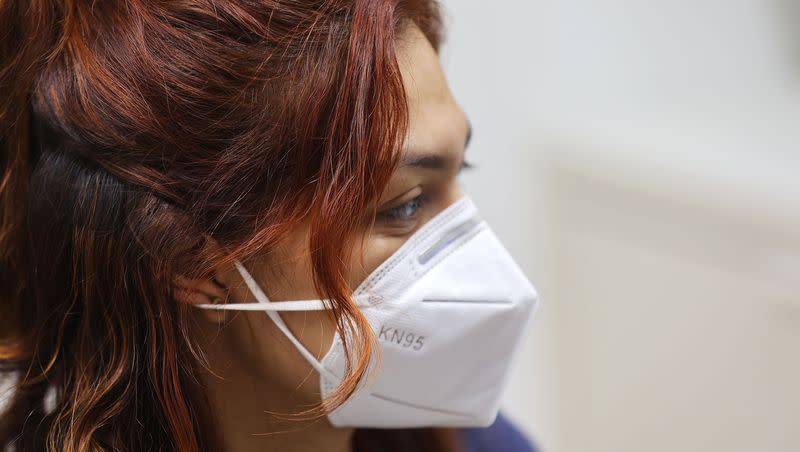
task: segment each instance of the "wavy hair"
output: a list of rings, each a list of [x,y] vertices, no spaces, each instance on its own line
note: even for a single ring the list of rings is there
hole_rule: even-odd
[[[0,422],[0,446],[26,450],[68,451],[217,450],[208,403],[198,382],[201,358],[191,340],[187,323],[190,307],[173,300],[174,276],[208,277],[212,269],[269,249],[302,220],[311,220],[310,245],[314,283],[321,299],[329,298],[337,328],[347,343],[347,375],[337,392],[318,407],[320,412],[340,405],[364,377],[375,341],[368,324],[352,302],[343,263],[352,244],[348,241],[366,211],[374,216],[377,199],[397,164],[399,150],[408,128],[407,104],[394,49],[400,26],[413,21],[437,49],[441,39],[441,20],[434,0],[178,0],[169,2],[64,0],[7,0],[0,2],[0,236],[0,372],[16,379],[16,387]],[[452,431],[421,429],[392,431],[357,430],[354,443],[359,451],[455,451]],[[226,253],[210,253],[199,238],[211,236]]]

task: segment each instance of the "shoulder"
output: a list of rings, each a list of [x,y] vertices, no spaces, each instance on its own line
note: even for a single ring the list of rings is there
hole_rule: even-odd
[[[506,418],[501,413],[491,426],[483,428],[467,428],[460,430],[465,448],[464,452],[536,452],[536,449],[530,440],[522,433]]]

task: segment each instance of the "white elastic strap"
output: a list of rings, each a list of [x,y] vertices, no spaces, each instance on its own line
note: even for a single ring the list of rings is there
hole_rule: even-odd
[[[226,310],[249,311],[313,311],[326,310],[327,308],[321,300],[299,300],[297,301],[290,301],[259,303],[240,303],[218,304],[201,304],[195,306],[198,308],[212,310]]]
[[[314,355],[295,337],[280,316],[276,309],[271,309],[266,307],[278,306],[287,303],[295,303],[295,306],[315,306],[322,305],[321,300],[311,300],[291,302],[271,302],[267,296],[261,289],[247,269],[243,265],[240,261],[235,260],[234,263],[245,282],[259,303],[245,303],[244,305],[262,306],[262,308],[270,318],[282,332],[293,344],[301,354],[320,374],[337,381],[337,379],[331,372],[324,368]],[[251,307],[246,310],[256,310]],[[215,306],[223,306],[221,305],[212,305]]]
[[[234,303],[212,304],[203,304],[193,305],[197,308],[211,310],[257,311],[317,311],[330,309],[322,300],[299,300],[274,302],[268,301],[264,302],[259,299],[259,303]],[[368,300],[368,295],[354,298],[356,307],[368,307],[373,305]]]
[[[263,292],[252,276],[237,259],[234,263],[239,271],[244,280],[259,303],[234,303],[212,304],[199,304],[194,306],[201,309],[214,310],[253,311],[317,311],[330,309],[323,300],[300,300],[273,302]],[[356,307],[366,307],[372,306],[367,295],[353,297]]]

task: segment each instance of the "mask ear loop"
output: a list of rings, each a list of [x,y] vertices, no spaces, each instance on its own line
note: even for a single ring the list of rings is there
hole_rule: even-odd
[[[279,303],[271,303],[267,304],[257,303],[220,303],[202,304],[194,305],[195,308],[210,310],[254,311],[313,311],[326,310],[327,308],[321,300],[298,300],[294,301],[282,301]]]
[[[317,310],[327,309],[321,300],[308,300],[272,303],[249,272],[239,260],[235,260],[234,264],[250,290],[259,303],[247,303],[236,305],[210,305],[209,310],[226,306],[230,309],[243,310],[264,310],[273,322],[290,341],[306,360],[322,375],[335,381],[340,380],[332,372],[323,367],[321,363],[292,333],[277,311],[284,310],[288,311]],[[293,303],[283,308],[286,303]],[[241,308],[246,305],[249,308]]]

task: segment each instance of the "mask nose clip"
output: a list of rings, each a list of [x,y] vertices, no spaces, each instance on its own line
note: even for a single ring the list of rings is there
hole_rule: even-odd
[[[423,266],[431,261],[439,254],[459,239],[468,233],[481,223],[480,219],[476,214],[451,229],[444,234],[435,242],[430,245],[422,252],[417,257],[417,263]]]

